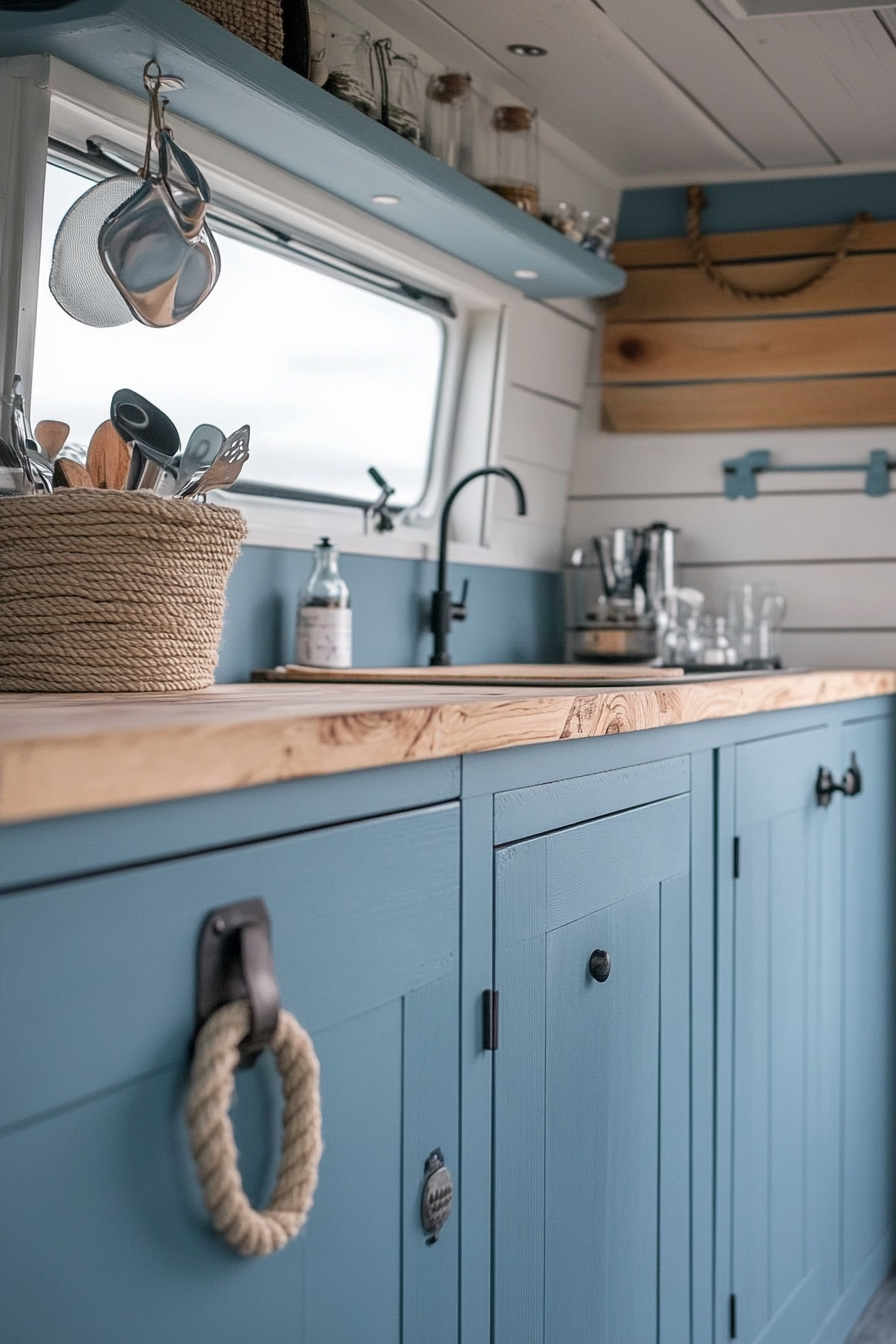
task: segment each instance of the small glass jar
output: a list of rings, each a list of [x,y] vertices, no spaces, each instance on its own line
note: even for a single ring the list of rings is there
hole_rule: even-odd
[[[538,156],[538,113],[532,108],[509,105],[495,108],[491,118],[492,136],[492,164],[484,184],[511,203],[533,215],[539,215]]]
[[[581,220],[582,213],[575,205],[565,202],[549,204],[543,204],[540,209],[540,219],[575,243],[581,243],[584,237]]]
[[[390,38],[376,40],[375,47],[380,78],[380,120],[391,130],[419,146],[422,142],[421,99],[419,85],[418,61],[415,55],[403,55],[392,50]]]
[[[582,246],[586,249],[605,259],[612,260],[616,228],[615,220],[606,215],[602,215],[589,211],[581,211],[581,218],[583,237]]]
[[[453,71],[449,71],[431,76],[426,89],[426,118],[425,147],[432,154],[460,172],[470,173],[473,159],[473,113],[472,80],[469,74]]]
[[[369,116],[377,118],[378,110],[374,87],[371,37],[369,33],[331,32],[327,47],[328,75],[324,86],[327,91]]]

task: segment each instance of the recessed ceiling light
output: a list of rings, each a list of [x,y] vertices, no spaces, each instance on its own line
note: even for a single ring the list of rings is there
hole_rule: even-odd
[[[534,280],[540,277],[537,271],[530,269],[522,268],[514,271],[514,276],[519,279],[528,280]]]
[[[372,202],[379,205],[392,206],[400,203],[401,198],[395,195],[389,194],[378,194],[371,197]]]
[[[514,43],[508,45],[507,50],[512,54],[520,56],[533,57],[540,57],[548,54],[547,49],[537,45],[522,43]]]

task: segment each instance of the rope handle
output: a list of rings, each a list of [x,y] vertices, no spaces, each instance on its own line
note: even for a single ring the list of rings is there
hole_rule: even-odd
[[[783,300],[805,292],[820,283],[848,256],[858,237],[863,225],[871,221],[873,217],[867,212],[859,212],[847,227],[841,244],[836,254],[824,260],[816,272],[803,281],[779,290],[769,291],[753,290],[737,284],[723,276],[709,256],[701,229],[701,215],[708,202],[701,186],[693,185],[687,188],[688,209],[687,214],[687,236],[695,266],[719,289],[735,298],[748,301]]]
[[[196,1039],[186,1109],[191,1146],[204,1201],[214,1227],[241,1256],[263,1256],[280,1249],[300,1231],[312,1206],[322,1148],[318,1060],[310,1037],[291,1014],[281,1009],[270,1046],[282,1081],[284,1098],[282,1151],[275,1187],[266,1210],[254,1210],[245,1194],[237,1164],[237,1151],[229,1111],[234,1089],[234,1072],[240,1060],[239,1044],[251,1030],[251,1011],[246,999],[224,1005],[205,1022]]]

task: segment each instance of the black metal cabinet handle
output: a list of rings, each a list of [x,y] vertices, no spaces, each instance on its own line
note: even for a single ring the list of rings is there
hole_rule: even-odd
[[[588,966],[589,973],[593,979],[599,983],[607,982],[611,972],[611,958],[607,951],[600,949],[595,949],[590,956]]]
[[[825,767],[820,767],[816,782],[816,799],[819,806],[829,807],[835,792],[841,792],[847,797],[857,796],[862,790],[862,779],[854,751],[850,758],[850,763],[846,770],[840,783],[834,781],[831,771]]]

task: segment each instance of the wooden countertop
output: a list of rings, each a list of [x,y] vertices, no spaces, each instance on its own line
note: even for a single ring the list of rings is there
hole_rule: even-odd
[[[872,696],[896,691],[896,671],[833,671],[775,675],[710,682],[617,688],[559,687],[256,684],[218,686],[197,693],[114,695],[0,694],[0,822],[16,822],[236,789],[252,785],[515,746],[597,736]]]

